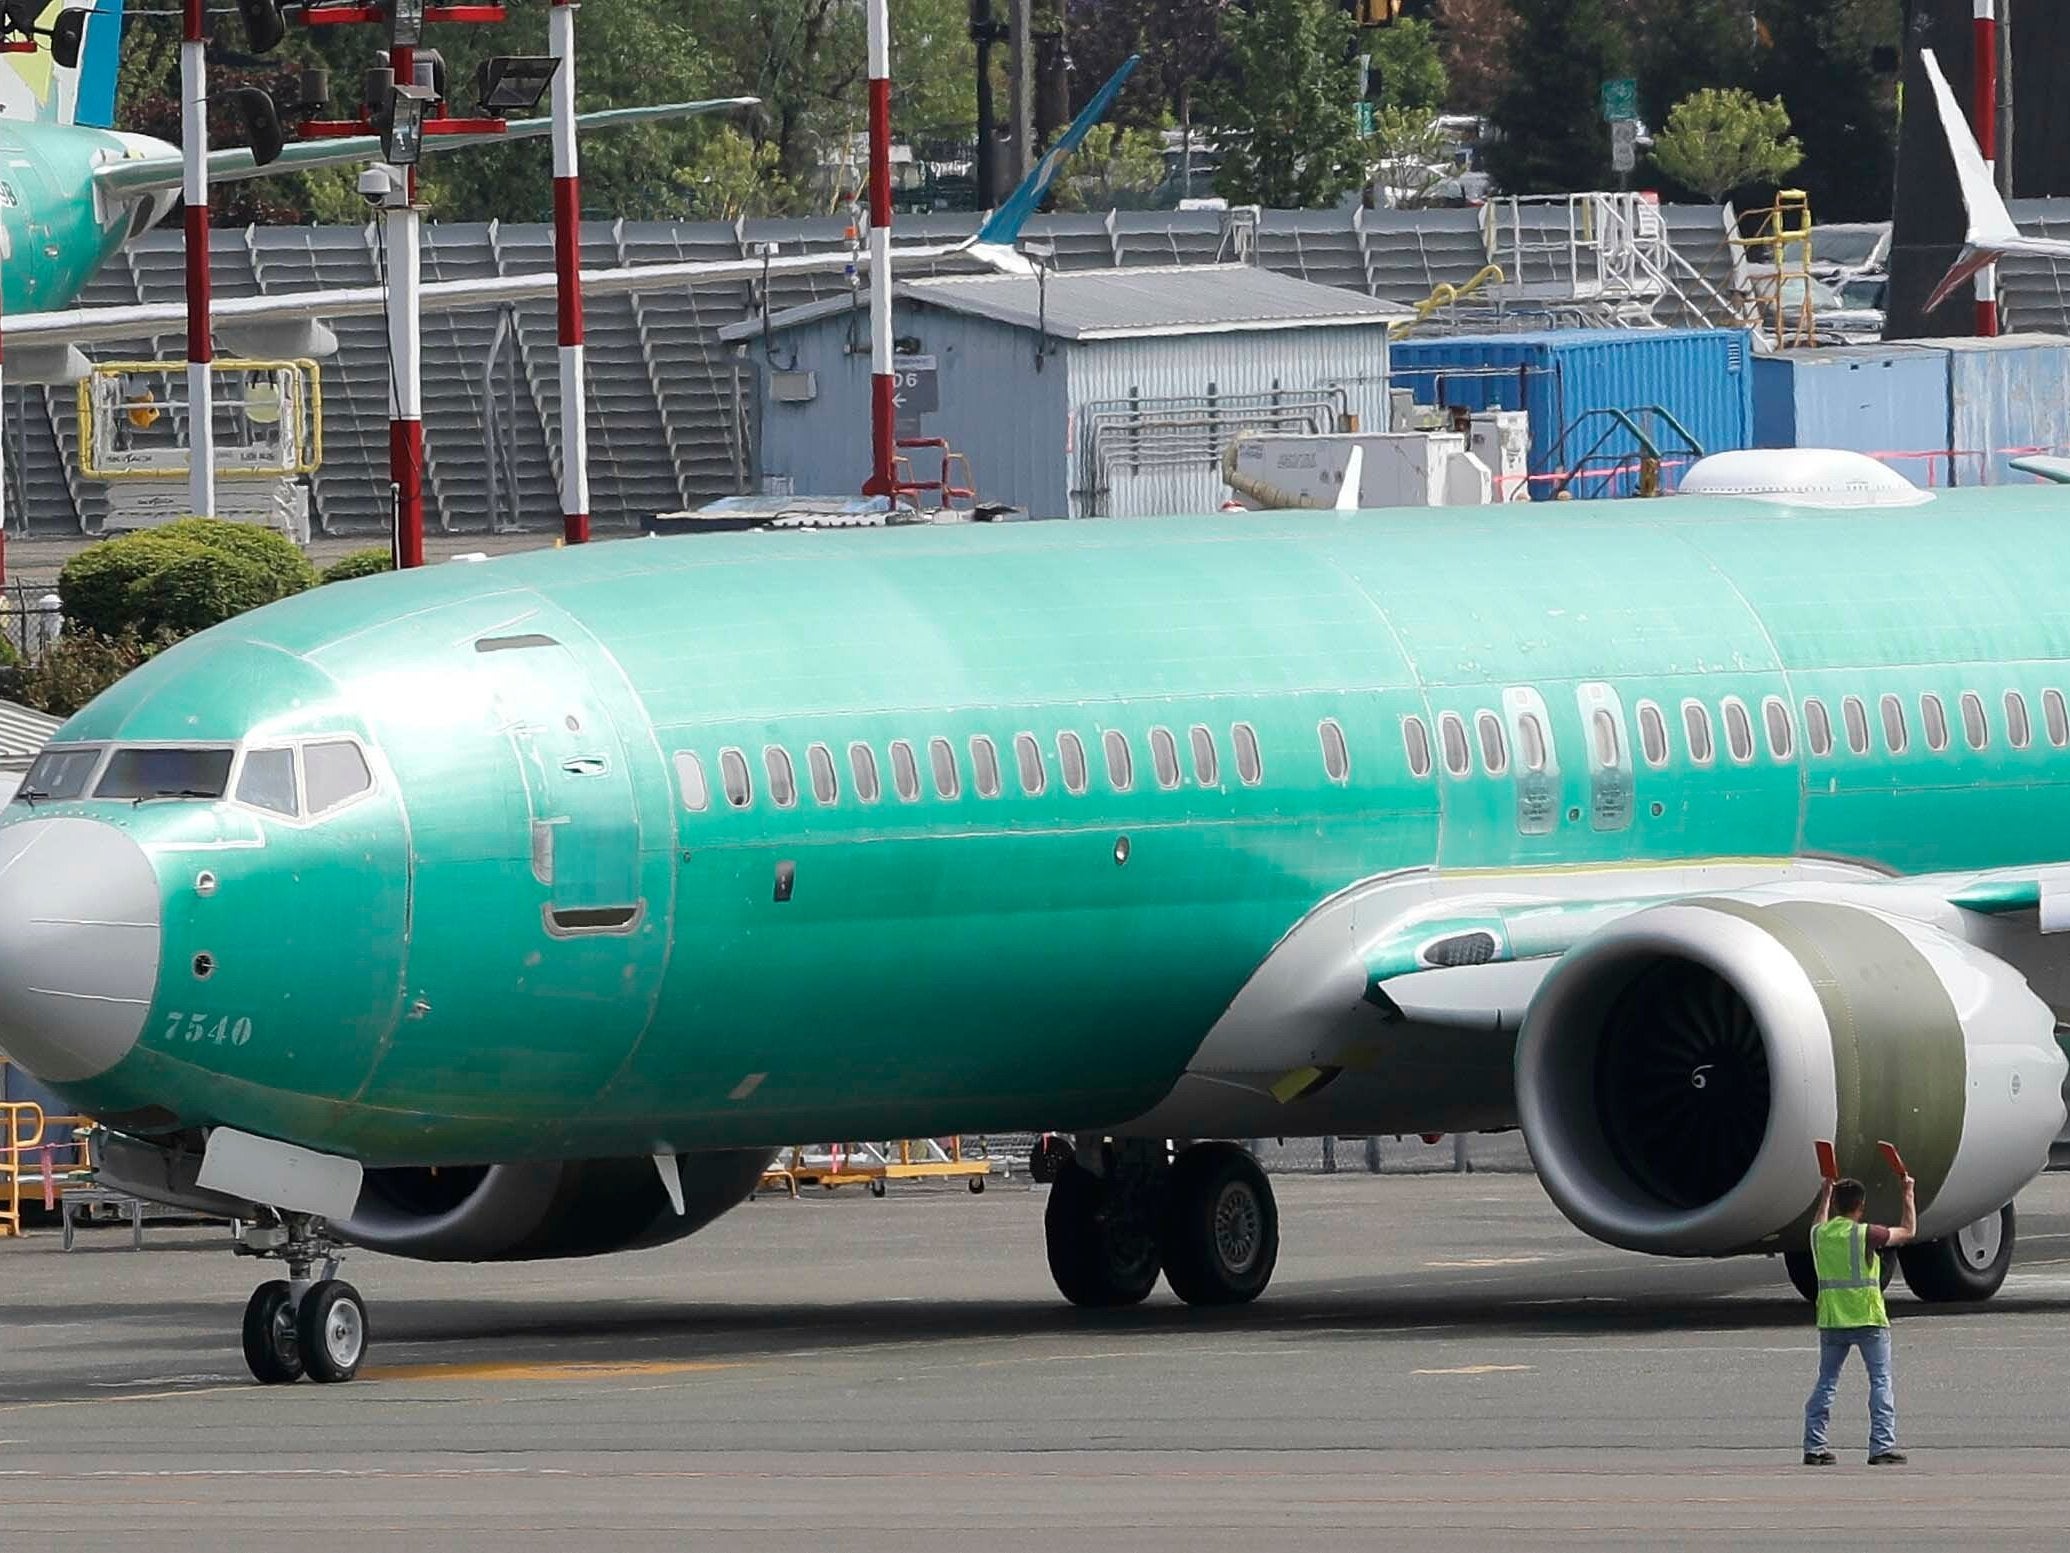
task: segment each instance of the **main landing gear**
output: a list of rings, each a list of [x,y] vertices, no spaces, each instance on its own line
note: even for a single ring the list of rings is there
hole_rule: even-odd
[[[1053,1185],[1045,1217],[1048,1260],[1058,1288],[1071,1303],[1092,1308],[1134,1305],[1149,1295],[1161,1271],[1179,1298],[1193,1305],[1235,1305],[1255,1299],[1270,1281],[1278,1253],[1278,1212],[1269,1180],[1250,1155],[1230,1142],[1206,1142],[1183,1147],[1175,1156],[1162,1141],[1131,1139],[1102,1143],[1093,1169],[1079,1159],[1053,1160]]]
[[[369,1334],[365,1305],[354,1286],[337,1278],[339,1247],[320,1218],[289,1214],[274,1224],[248,1227],[235,1247],[239,1254],[283,1261],[290,1276],[261,1284],[247,1304],[243,1322],[243,1351],[252,1376],[262,1384],[289,1384],[305,1376],[321,1384],[353,1380],[364,1360]]]

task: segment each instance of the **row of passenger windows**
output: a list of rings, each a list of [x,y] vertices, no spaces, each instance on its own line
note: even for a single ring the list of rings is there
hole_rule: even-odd
[[[1021,794],[1038,797],[1048,790],[1052,778],[1051,755],[1033,734],[1023,732],[1012,739],[1012,761]],[[1054,740],[1055,776],[1070,795],[1084,794],[1091,783],[1091,759],[1085,743],[1076,732],[1059,731]],[[968,740],[969,781],[977,797],[1000,798],[1005,788],[1001,753],[993,738],[981,734]],[[962,795],[965,772],[954,743],[943,736],[925,742],[927,774],[936,797],[954,800]],[[718,790],[728,806],[747,809],[755,800],[755,777],[746,751],[728,746],[718,757]],[[762,750],[764,793],[779,809],[795,806],[801,794],[789,749],[773,743]],[[847,779],[851,793],[862,803],[874,804],[883,797],[883,777],[875,747],[859,741],[847,746]],[[1126,733],[1109,728],[1098,740],[1107,783],[1115,792],[1130,792],[1136,785],[1134,749]],[[815,803],[831,806],[841,798],[842,778],[833,749],[816,742],[806,749],[806,780]],[[1185,734],[1192,781],[1204,789],[1221,782],[1221,752],[1214,730],[1196,723]],[[891,789],[902,802],[919,801],[923,791],[921,757],[913,742],[901,738],[888,745]],[[1185,782],[1179,738],[1168,728],[1152,728],[1148,746],[1156,786],[1175,790]],[[711,807],[712,791],[702,757],[683,751],[674,757],[683,804],[693,812]],[[1237,778],[1248,787],[1263,780],[1262,754],[1254,728],[1237,722],[1229,734]]]
[[[1491,710],[1474,712],[1471,735],[1464,715],[1447,711],[1437,718],[1437,751],[1448,774],[1463,778],[1473,769],[1476,752],[1483,772],[1494,777],[1507,773],[1512,757],[1505,721]],[[1711,707],[1689,698],[1678,707],[1684,747],[1691,764],[1709,766],[1719,753]],[[1743,700],[1729,696],[1720,704],[1726,754],[1736,763],[1747,764],[1757,757],[1755,716]],[[1796,754],[1797,727],[1788,702],[1772,695],[1761,702],[1760,729],[1769,757],[1784,762]],[[1592,763],[1601,769],[1625,764],[1621,720],[1606,706],[1587,711]],[[1664,768],[1672,756],[1668,714],[1654,701],[1637,703],[1640,752],[1649,767]],[[1523,711],[1515,719],[1517,761],[1529,772],[1544,771],[1551,758],[1550,732],[1536,711]],[[1905,754],[1913,734],[1906,700],[1887,692],[1877,699],[1875,716],[1887,753]],[[1994,736],[1990,707],[1981,694],[1967,690],[1958,697],[1956,711],[1966,745],[1977,752],[1989,749]],[[1873,741],[1870,708],[1865,698],[1849,694],[1840,699],[1840,731],[1851,755],[1867,755]],[[1811,696],[1802,705],[1806,749],[1814,757],[1832,756],[1836,747],[1834,722],[1824,699]],[[1918,717],[1926,748],[1938,754],[1951,746],[1951,718],[1942,696],[1929,692],[1918,697]],[[2034,731],[2027,699],[2021,691],[2007,690],[2001,699],[2003,739],[2015,750],[2031,747]],[[1401,720],[1404,751],[1411,774],[1423,779],[1433,772],[1432,735],[1423,718],[1412,715]],[[2041,694],[2043,726],[2050,746],[2070,748],[2070,707],[2061,691],[2051,688]],[[1323,737],[1325,766],[1337,781],[1344,761],[1341,731],[1334,751],[1327,723]]]

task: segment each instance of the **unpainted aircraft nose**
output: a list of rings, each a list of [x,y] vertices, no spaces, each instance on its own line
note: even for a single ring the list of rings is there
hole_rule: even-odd
[[[128,835],[112,826],[79,818],[27,819],[0,829],[0,1048],[40,1079],[56,1085],[91,1078],[115,1066],[138,1042],[156,988],[162,940],[161,902],[156,872],[147,854]]]

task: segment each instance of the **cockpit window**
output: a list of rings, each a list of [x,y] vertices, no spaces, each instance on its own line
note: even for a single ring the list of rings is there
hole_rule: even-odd
[[[304,748],[303,755],[309,814],[318,816],[370,790],[374,781],[364,755],[357,745],[349,741],[340,740],[309,744]]]
[[[234,751],[228,748],[130,747],[115,749],[93,793],[101,799],[220,799],[226,795]]]
[[[96,747],[66,747],[47,749],[37,756],[17,791],[17,798],[25,801],[46,799],[56,801],[75,799],[82,795],[103,751]]]
[[[236,794],[237,802],[284,815],[292,816],[298,813],[297,784],[293,749],[253,749],[247,752],[239,777]]]

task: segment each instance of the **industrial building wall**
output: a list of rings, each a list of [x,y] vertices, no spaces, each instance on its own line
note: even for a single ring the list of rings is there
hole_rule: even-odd
[[[967,458],[980,499],[1020,506],[1041,517],[1064,513],[1068,480],[1066,369],[1061,354],[1047,357],[1037,371],[1034,334],[996,323],[908,306],[898,313],[898,334],[934,360],[939,409],[919,418],[918,434],[942,437]],[[789,478],[796,494],[851,494],[859,490],[870,466],[868,326],[859,312],[793,328],[775,338],[772,364],[758,343],[749,346],[749,361],[758,381],[759,473]],[[815,374],[815,396],[808,404],[783,403],[772,390],[785,369]],[[917,449],[909,454],[915,478],[935,479],[939,460]]]
[[[1248,331],[1083,342],[1070,347],[1071,516],[1139,516],[1213,512],[1228,496],[1219,464],[1223,448],[1246,427],[1292,429],[1304,403],[1332,396],[1367,429],[1387,428],[1387,329],[1382,325]],[[1132,416],[1144,429],[1133,436],[1126,430]]]

